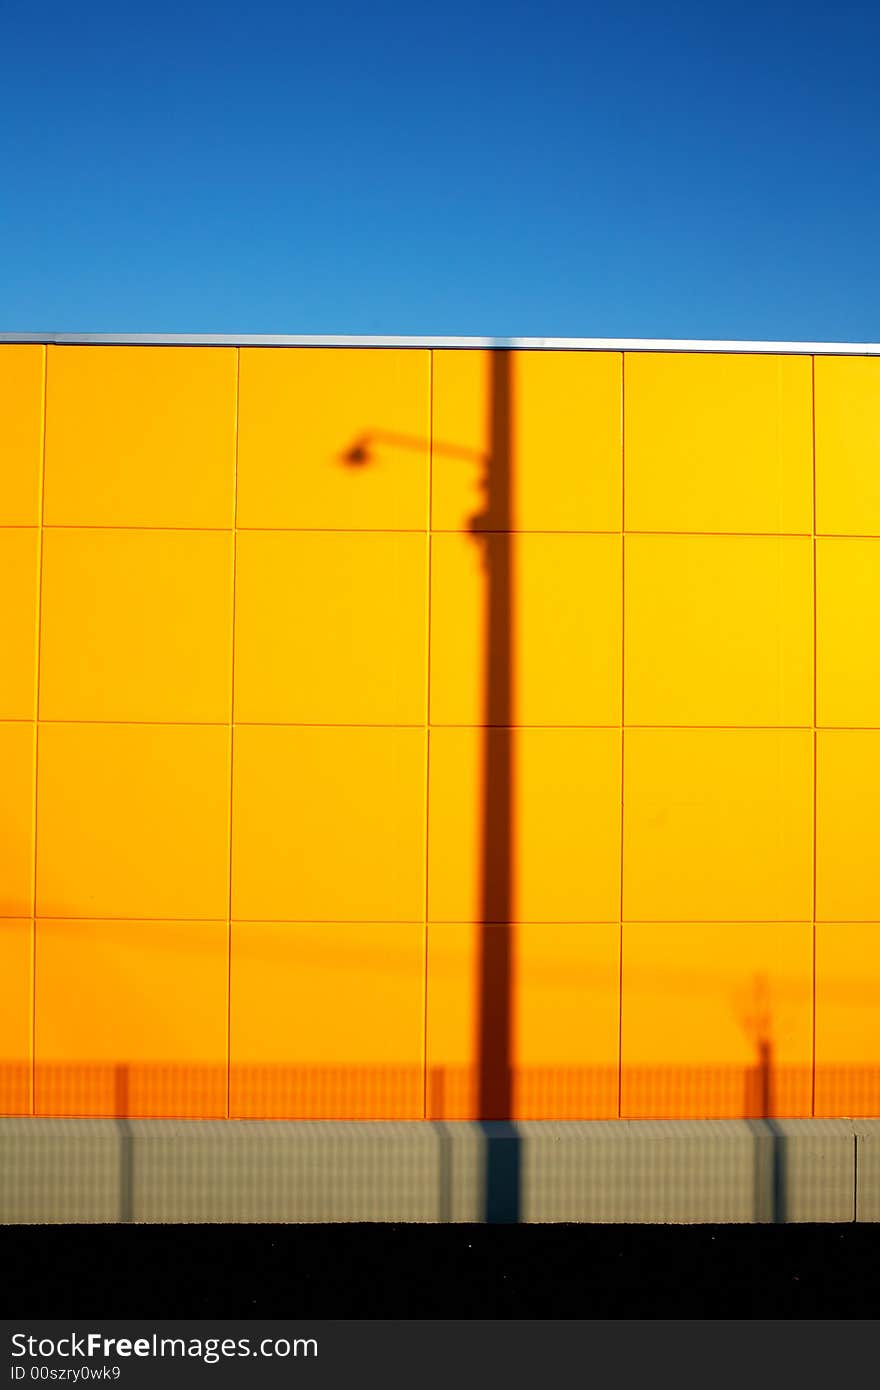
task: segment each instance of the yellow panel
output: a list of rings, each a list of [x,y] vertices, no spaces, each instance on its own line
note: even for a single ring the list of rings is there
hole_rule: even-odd
[[[812,529],[812,433],[811,358],[804,356],[627,353],[625,364],[625,487],[627,528],[637,530],[810,533]]]
[[[619,536],[573,535],[445,535],[433,536],[431,617],[432,633],[431,682],[431,718],[433,723],[608,724],[619,724],[621,696],[621,545]],[[501,606],[502,633],[489,633],[488,596],[489,566],[502,585],[509,584],[507,611]],[[495,657],[491,699],[487,689],[489,650]]]
[[[241,532],[237,540],[236,581],[235,711],[237,720],[304,723],[424,723],[427,652],[426,576],[427,538],[418,534]]]
[[[233,927],[231,967],[231,1115],[246,1118],[418,1119],[423,1116],[424,928],[421,924],[281,923],[238,922]]]
[[[40,916],[144,917],[222,917],[228,909],[229,732],[223,727],[136,725],[42,724],[39,751],[37,912]]]
[[[878,850],[878,825],[880,821],[880,731],[820,731],[817,737],[817,817],[816,832],[817,918],[828,921],[880,921],[880,854]]]
[[[38,583],[39,530],[26,528],[0,529],[0,719],[33,719],[35,715],[36,629],[36,606]]]
[[[49,346],[48,353],[45,501],[46,524],[186,527],[227,527],[232,526],[235,458],[236,355],[234,348]]]
[[[439,530],[619,530],[621,523],[621,356],[615,353],[489,352],[451,350],[434,352],[432,476],[433,482],[432,525]]]
[[[636,536],[626,537],[625,625],[626,637],[625,707],[627,724],[811,725],[813,692],[812,541],[807,538]]]
[[[880,1112],[880,1029],[877,1024],[880,1007],[880,923],[827,923],[816,926],[816,1114],[827,1116],[877,1116]]]
[[[880,360],[854,357],[818,357],[815,362],[816,480],[817,529],[823,533],[880,536]]]
[[[810,1115],[812,1079],[812,927],[810,923],[661,924],[628,923],[623,927],[622,968],[622,1073],[621,1114],[628,1118],[801,1116]]]
[[[226,1114],[227,975],[228,933],[226,922],[41,920],[37,924],[36,969],[36,1112],[45,1115],[106,1115],[216,1117]]]
[[[41,345],[1,345],[0,350],[0,525],[37,525],[40,521],[40,491],[42,466],[44,349]]]
[[[231,708],[232,536],[228,532],[47,529],[44,538],[40,681],[40,714],[43,719],[146,721],[229,721]]]
[[[492,1015],[483,1029],[480,1015],[481,985],[486,971],[490,981],[498,975],[498,955],[509,962],[511,1117],[519,1119],[615,1118],[618,1111],[618,925],[520,924],[513,928],[446,923],[429,926],[427,1041],[428,1077],[426,1082],[429,1119],[489,1118],[504,1075],[504,1046],[491,1034]]]
[[[32,1028],[31,1024],[33,987],[32,966],[33,924],[31,920],[7,919],[0,920],[0,1115],[27,1115],[31,1110]]]
[[[0,723],[0,877],[0,917],[28,917],[33,911],[34,862],[33,857],[33,791],[35,756],[34,749],[35,733],[33,723]]]
[[[880,727],[880,642],[876,639],[880,624],[880,540],[835,539],[826,538],[817,540],[817,720],[820,725],[867,726]]]
[[[238,475],[238,523],[244,527],[424,529],[426,525],[430,434],[430,353],[416,350],[306,348],[285,350],[257,348],[241,351]]]
[[[620,730],[576,729],[479,730],[463,728],[433,729],[430,734],[429,911],[431,921],[464,921],[601,922],[617,917],[619,911],[620,785]],[[488,781],[495,790],[487,822],[483,803],[488,759]],[[510,782],[509,827],[503,788]]]
[[[322,921],[418,921],[424,914],[424,827],[425,731],[416,729],[240,727],[235,731],[233,797],[233,916],[239,919]]]
[[[696,921],[805,920],[812,916],[812,733],[798,730],[627,730],[625,740],[624,914],[628,920]]]

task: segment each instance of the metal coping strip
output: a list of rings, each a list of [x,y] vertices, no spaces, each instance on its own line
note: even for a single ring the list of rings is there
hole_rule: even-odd
[[[79,345],[321,347],[332,348],[361,347],[373,348],[504,349],[559,351],[617,351],[677,353],[703,353],[880,356],[880,343],[857,343],[617,338],[402,336],[228,334],[106,334],[64,333],[52,334],[0,332],[0,344],[26,344]]]

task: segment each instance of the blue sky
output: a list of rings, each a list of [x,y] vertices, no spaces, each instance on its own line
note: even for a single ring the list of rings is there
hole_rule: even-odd
[[[80,4],[5,0],[0,10],[0,328],[8,331],[370,333],[880,339],[880,6],[873,0],[788,4],[747,0],[577,3],[572,0],[318,2],[81,0]]]

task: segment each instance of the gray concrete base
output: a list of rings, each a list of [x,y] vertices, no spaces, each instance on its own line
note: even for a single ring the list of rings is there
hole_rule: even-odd
[[[840,1222],[880,1220],[880,1120],[625,1121],[497,1123],[405,1122],[299,1122],[58,1119],[0,1119],[0,1223],[140,1222],[478,1222],[482,1221],[667,1223]]]

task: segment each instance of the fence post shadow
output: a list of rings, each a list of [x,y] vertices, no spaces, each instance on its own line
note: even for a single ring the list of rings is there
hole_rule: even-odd
[[[119,1222],[130,1223],[134,1220],[134,1134],[130,1119],[130,1096],[129,1069],[126,1064],[117,1064],[114,1070],[114,1107],[116,1118],[115,1124],[119,1135]]]
[[[748,1083],[744,1109],[757,1109],[760,1117],[747,1120],[753,1143],[753,1218],[756,1223],[784,1224],[787,1220],[786,1184],[787,1139],[774,1117],[772,1044],[766,1035],[758,1038],[758,1059],[751,1083],[757,1086],[757,1106],[750,1104]]]

